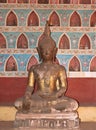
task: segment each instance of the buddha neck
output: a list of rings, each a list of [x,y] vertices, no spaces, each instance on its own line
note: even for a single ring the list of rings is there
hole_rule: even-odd
[[[53,64],[53,61],[44,61],[41,63],[48,64]]]

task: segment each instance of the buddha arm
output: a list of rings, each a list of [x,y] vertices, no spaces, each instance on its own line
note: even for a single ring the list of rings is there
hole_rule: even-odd
[[[34,74],[32,70],[30,73],[29,71],[28,80],[28,84],[25,94],[25,98],[31,98],[31,95],[34,89]]]
[[[64,68],[60,71],[59,76],[59,89],[57,93],[57,97],[62,97],[60,96],[64,95],[65,92],[67,88],[67,85],[66,72]]]

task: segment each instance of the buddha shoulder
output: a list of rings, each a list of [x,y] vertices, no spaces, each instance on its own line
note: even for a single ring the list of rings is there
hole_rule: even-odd
[[[31,67],[29,71],[30,72],[36,70],[39,66],[39,64],[35,65],[31,66]]]
[[[54,64],[54,66],[57,70],[66,71],[64,66],[58,64]]]

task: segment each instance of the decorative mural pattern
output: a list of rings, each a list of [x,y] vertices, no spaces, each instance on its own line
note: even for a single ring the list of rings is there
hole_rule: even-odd
[[[55,41],[57,45],[58,48],[61,49],[87,49],[85,50],[89,49],[92,50],[90,49],[95,49],[96,47],[96,32],[85,32],[87,33],[81,32],[64,32],[66,33],[62,32],[52,32],[52,37]],[[35,49],[38,45],[38,41],[42,35],[42,32],[26,32],[22,33],[18,32],[3,32],[1,33],[0,34],[0,44],[1,48],[0,46],[1,50],[2,48],[6,50],[6,48],[10,48],[17,49],[21,48],[24,49]],[[7,46],[6,44],[7,41]],[[67,46],[68,44],[68,48]]]
[[[44,0],[40,3],[40,1],[34,0],[6,0],[4,1],[0,0],[0,56],[0,75],[1,77],[5,76],[12,77],[23,77],[27,76],[28,72],[28,71],[32,65],[40,63],[39,62],[39,58],[37,53],[36,48],[38,45],[38,41],[43,37],[42,32],[43,32],[46,20],[49,20],[49,22],[52,34],[51,33],[52,38],[56,41],[57,48],[58,46],[57,62],[65,67],[65,68],[68,74],[69,73],[73,72],[73,75],[77,73],[83,73],[87,72],[91,74],[91,73],[96,72],[96,4],[95,6],[96,2],[95,0],[88,0],[84,2],[85,1],[79,0],[71,0],[68,2],[65,0],[53,0],[45,1],[48,3],[44,3]],[[7,3],[14,3],[13,5],[9,4]],[[30,3],[35,3],[33,4],[28,4]],[[52,4],[55,3],[55,5]],[[7,4],[2,4],[5,3]],[[22,4],[17,4],[20,3]]]
[[[47,18],[48,19],[49,19],[51,27],[52,26],[61,26],[61,27],[63,26],[68,27],[72,26],[72,27],[76,26],[77,27],[81,26],[84,27],[95,27],[96,25],[96,11],[92,10],[75,10],[77,11],[71,10],[63,10],[65,9],[61,10],[59,9],[54,11],[51,9],[45,9],[47,10],[41,9],[33,9],[35,10],[27,9],[11,9],[13,10],[5,9],[0,9],[0,26],[44,26]],[[55,22],[57,23],[52,23]]]
[[[96,0],[0,0],[0,3],[32,3],[45,4],[95,4],[96,2]]]

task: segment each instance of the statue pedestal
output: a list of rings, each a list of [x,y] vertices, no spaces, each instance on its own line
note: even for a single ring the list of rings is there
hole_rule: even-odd
[[[37,113],[38,114],[34,113],[29,113],[27,114],[19,113],[17,111],[15,121],[14,123],[15,127],[20,128],[46,128],[44,129],[49,128],[59,128],[63,129],[61,128],[65,129],[63,130],[68,129],[66,130],[71,129],[78,130],[79,128],[79,120],[78,113],[76,112],[66,112],[60,113],[62,112],[58,113],[39,113],[41,114]]]

